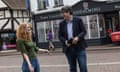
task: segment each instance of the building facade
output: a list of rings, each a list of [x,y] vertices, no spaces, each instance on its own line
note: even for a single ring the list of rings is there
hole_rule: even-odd
[[[31,16],[29,12],[28,10],[27,12],[25,0],[0,0],[0,50],[7,49],[17,48],[16,47],[16,30],[20,23],[24,22],[28,22],[30,20]]]
[[[36,11],[40,11],[42,9],[49,9],[61,6],[62,5],[73,5],[78,2],[81,1],[93,1],[104,2],[102,1],[111,2],[116,2],[120,0],[30,0],[31,10],[32,12]]]
[[[61,6],[66,5],[72,5],[78,2],[79,1],[81,0],[30,0],[31,8],[32,13],[33,12],[42,10],[47,9],[49,9]]]
[[[108,32],[109,30],[113,32],[118,31],[120,30],[120,10],[120,2],[109,3],[107,2],[90,1],[89,1],[79,1],[71,6],[73,10],[73,14],[76,16],[80,17],[83,21],[87,31],[87,34],[85,38],[86,38],[89,45],[98,45],[111,43],[111,41],[109,37],[109,33]],[[33,17],[35,30],[36,40],[37,45],[41,47],[46,47],[47,42],[46,37],[46,33],[47,29],[51,29],[52,31],[53,36],[54,40],[54,43],[56,47],[60,47],[62,45],[59,43],[58,36],[58,31],[59,23],[62,19],[60,12],[61,7],[57,7],[57,8],[50,9],[39,11],[35,11]]]

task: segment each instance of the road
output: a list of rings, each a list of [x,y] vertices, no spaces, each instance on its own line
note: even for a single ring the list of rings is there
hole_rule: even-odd
[[[88,72],[120,72],[120,50],[98,50],[100,51],[94,50],[96,51],[87,51],[87,55],[88,67]],[[43,54],[39,54],[38,57],[40,63],[41,71],[42,72],[69,72],[69,70],[66,58],[63,53],[53,53],[52,55],[48,55],[44,53]],[[1,56],[0,59],[0,72],[21,72],[21,70],[22,56],[20,55],[12,55],[8,56]]]

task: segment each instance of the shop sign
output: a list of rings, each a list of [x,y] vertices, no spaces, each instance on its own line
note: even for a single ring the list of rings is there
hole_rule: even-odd
[[[75,14],[85,14],[96,13],[101,12],[101,8],[97,7],[99,8],[93,8],[85,10],[79,10],[72,12]]]
[[[95,14],[106,12],[119,11],[120,9],[120,2],[116,3],[107,4],[107,3],[101,5],[98,3],[100,5],[98,5],[94,3],[93,4],[88,2],[83,2],[81,5],[81,3],[78,5],[72,8],[80,7],[76,9],[73,9],[73,14],[78,15],[82,15],[80,16],[84,15]],[[63,17],[59,14],[61,13],[57,11],[55,12],[48,13],[46,12],[45,14],[37,15],[36,14],[35,18],[37,21],[50,20],[59,18]]]
[[[95,5],[89,4],[88,6],[88,2],[83,2],[82,8],[81,8],[74,10],[73,14],[74,13],[76,15],[83,15],[94,14],[92,13],[96,14],[99,13],[108,12],[117,11],[118,10],[119,12],[120,8],[120,3],[118,2],[119,3],[115,3],[107,4],[107,3],[103,5],[95,7]],[[75,6],[74,8],[76,8]]]
[[[114,8],[119,9],[120,9],[120,5],[115,5]]]

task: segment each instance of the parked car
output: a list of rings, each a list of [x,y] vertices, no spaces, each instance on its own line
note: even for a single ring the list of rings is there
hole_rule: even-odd
[[[118,32],[112,32],[110,36],[113,43],[114,42],[120,42],[120,31],[116,31]]]

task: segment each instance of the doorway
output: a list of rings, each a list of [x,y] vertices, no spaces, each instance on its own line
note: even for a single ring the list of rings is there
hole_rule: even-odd
[[[113,26],[114,26],[112,22],[112,18],[106,18],[105,22],[106,26],[105,24],[106,28],[106,32],[108,30],[111,30],[113,33]]]
[[[105,21],[105,25],[106,31],[109,30],[113,31],[111,32],[119,31],[119,13],[117,12],[114,12],[110,13],[104,14]]]
[[[105,22],[106,36],[108,43],[111,43],[112,42],[110,36],[111,33],[114,32],[119,31],[119,13],[117,12],[111,12],[113,13],[108,13],[104,14]]]

